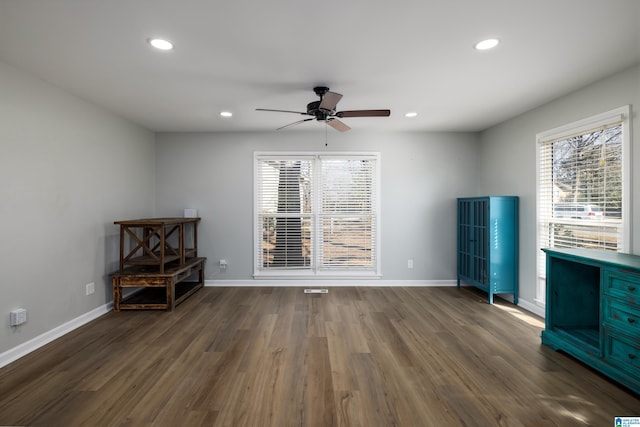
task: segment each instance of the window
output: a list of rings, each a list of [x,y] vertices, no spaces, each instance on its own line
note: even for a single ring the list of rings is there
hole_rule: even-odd
[[[545,254],[540,249],[550,247],[571,248],[593,248],[615,251],[629,251],[630,243],[628,222],[630,218],[629,180],[630,176],[630,132],[629,125],[630,107],[627,106],[537,135],[538,155],[538,227],[537,231],[538,275],[537,299],[540,304],[545,302]]]
[[[256,153],[255,158],[255,259],[254,272],[256,277],[291,276],[379,276],[379,204],[379,189],[378,184],[379,154],[268,154]]]

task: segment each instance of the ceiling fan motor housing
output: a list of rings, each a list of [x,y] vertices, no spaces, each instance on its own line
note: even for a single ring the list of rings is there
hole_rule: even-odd
[[[343,95],[338,93],[330,92],[328,87],[322,86],[317,86],[312,89],[320,99],[307,104],[306,112],[293,111],[289,110],[261,109],[256,109],[262,111],[267,111],[291,113],[313,116],[311,118],[303,119],[285,126],[278,128],[278,130],[285,128],[315,119],[320,122],[324,122],[338,131],[343,132],[350,130],[351,128],[338,119],[345,117],[388,117],[390,114],[390,110],[361,110],[337,111],[337,105]]]
[[[314,116],[319,121],[326,120],[328,116],[332,114],[332,111],[321,109],[319,108],[321,101],[313,101],[307,105],[307,114]]]
[[[320,106],[324,97],[329,90],[329,88],[324,86],[317,86],[312,89],[320,97],[320,101],[313,101],[307,105],[307,114],[314,116],[319,121],[325,121],[336,111],[323,108],[320,108]]]

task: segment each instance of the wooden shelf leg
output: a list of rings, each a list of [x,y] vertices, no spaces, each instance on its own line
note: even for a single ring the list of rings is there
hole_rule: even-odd
[[[166,238],[165,227],[163,226],[161,227],[160,228],[160,266],[159,264],[160,269],[160,273],[164,273],[165,255],[165,248]]]
[[[121,290],[119,278],[115,277],[113,279],[112,277],[113,291],[113,295],[114,311],[118,312],[120,310],[121,294]]]
[[[192,225],[193,231],[193,237],[194,257],[198,257],[198,252],[197,250],[198,246],[198,242],[197,229],[198,225],[197,223],[193,223]]]
[[[205,276],[205,265],[206,261],[203,260],[200,265],[201,265],[201,269],[200,267],[198,275],[199,277],[199,282],[201,286],[204,286]]]
[[[124,225],[120,225],[120,247],[119,268],[119,272],[122,274],[124,270]]]
[[[167,311],[173,311],[175,307],[175,282],[172,280],[167,280],[166,286],[166,293]]]
[[[179,224],[179,247],[180,259],[180,263],[184,265],[186,257],[185,238],[185,228],[184,224]]]

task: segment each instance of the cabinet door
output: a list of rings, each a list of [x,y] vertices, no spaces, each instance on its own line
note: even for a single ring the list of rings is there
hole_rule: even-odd
[[[463,199],[458,201],[458,275],[479,284],[487,284],[489,280],[488,264],[489,244],[488,234],[489,206],[488,199]]]
[[[488,284],[489,280],[488,262],[489,248],[489,237],[488,233],[489,219],[489,203],[488,199],[478,199],[473,202],[472,248],[473,258],[473,274],[472,279],[476,282],[482,284]]]
[[[473,241],[472,237],[473,233],[473,226],[472,222],[473,216],[473,202],[469,200],[458,200],[458,276],[470,279],[472,278],[473,271],[472,267],[473,263]]]

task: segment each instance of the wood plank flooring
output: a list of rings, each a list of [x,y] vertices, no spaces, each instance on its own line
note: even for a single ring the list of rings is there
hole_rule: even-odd
[[[498,298],[494,307],[486,304],[486,295],[472,288],[386,288],[370,287],[330,288],[328,294],[304,294],[302,288],[223,288],[205,287],[172,312],[132,311],[107,314],[0,370],[0,425],[59,426],[352,426],[612,426],[614,416],[640,416],[640,398],[562,353],[554,352],[540,344],[542,320]]]

